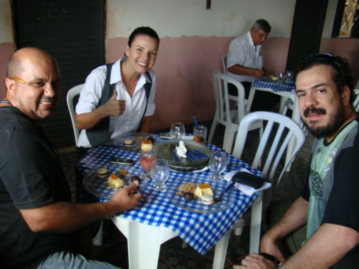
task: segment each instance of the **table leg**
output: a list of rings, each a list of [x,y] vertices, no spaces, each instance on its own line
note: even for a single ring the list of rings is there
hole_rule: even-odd
[[[227,252],[228,244],[230,236],[232,229],[231,229],[216,243],[215,247],[215,251],[213,265],[212,267],[213,269],[224,268],[226,254]]]
[[[144,268],[151,269],[156,269],[158,265],[159,256],[161,244],[177,236],[171,229],[163,227],[149,226],[149,225],[126,219],[120,216],[118,217],[114,216],[116,217],[112,217],[112,221],[120,231],[124,234],[127,239],[128,248],[129,264],[130,269]]]

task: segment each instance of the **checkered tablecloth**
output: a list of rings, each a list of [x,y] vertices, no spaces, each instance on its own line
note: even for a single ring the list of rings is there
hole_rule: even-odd
[[[235,188],[236,199],[233,205],[221,212],[208,214],[194,213],[180,208],[173,204],[168,198],[165,192],[156,191],[151,188],[152,179],[150,179],[144,195],[140,202],[134,209],[120,214],[126,218],[153,226],[161,226],[169,228],[184,240],[197,251],[203,255],[215,245],[228,231],[250,206],[258,196],[258,193],[251,196],[247,196]],[[83,203],[105,201],[107,200],[102,198],[97,198],[86,191],[81,183],[85,175],[94,169],[104,167],[110,170],[119,169],[125,167],[118,164],[110,164],[108,160],[112,157],[128,158],[136,160],[135,168],[141,169],[138,162],[140,154],[122,151],[117,148],[106,147],[100,146],[89,151],[85,157],[76,164],[77,190],[78,201]],[[210,175],[210,170],[199,173],[187,173],[171,172],[167,184],[189,177],[207,179]],[[227,172],[238,169],[242,167],[246,168],[255,174],[261,176],[261,172],[252,168],[248,165],[228,154],[227,155]],[[212,150],[218,150],[218,148],[209,144],[205,144]]]
[[[265,78],[261,77],[263,78],[255,79],[253,83],[253,87],[264,88],[269,88],[275,91],[290,91],[295,90],[295,86],[294,81],[283,83],[285,82],[277,81],[273,81],[269,78]]]

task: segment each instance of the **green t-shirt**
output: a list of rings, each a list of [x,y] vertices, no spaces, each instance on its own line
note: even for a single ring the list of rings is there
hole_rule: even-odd
[[[313,235],[320,226],[323,218],[329,197],[331,193],[334,180],[334,165],[335,159],[342,149],[352,145],[353,141],[352,134],[356,134],[356,130],[358,129],[358,121],[352,121],[346,126],[339,133],[331,143],[325,144],[324,138],[317,140],[314,146],[313,151],[309,179],[310,196],[309,201],[307,228],[307,240]]]

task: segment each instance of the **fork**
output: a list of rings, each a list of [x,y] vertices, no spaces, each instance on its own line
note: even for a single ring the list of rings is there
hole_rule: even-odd
[[[219,196],[220,197],[215,198],[213,204],[220,203],[221,201],[222,196],[226,193],[232,188],[235,183],[236,182],[232,181],[230,183],[225,189]]]

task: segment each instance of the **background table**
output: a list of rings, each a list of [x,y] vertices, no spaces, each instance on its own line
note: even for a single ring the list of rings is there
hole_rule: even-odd
[[[193,213],[180,208],[174,205],[167,197],[165,192],[156,191],[151,188],[152,179],[150,179],[144,195],[142,199],[137,206],[133,209],[113,217],[112,219],[115,224],[124,234],[128,238],[129,260],[130,268],[157,268],[160,245],[164,242],[178,235],[198,252],[203,255],[210,249],[223,237],[250,206],[258,196],[258,193],[248,197],[236,189],[236,202],[226,210],[216,213],[207,214]],[[97,168],[104,167],[112,170],[125,167],[122,165],[108,163],[111,157],[117,157],[134,159],[136,162],[135,166],[141,169],[138,162],[139,158],[139,154],[121,150],[115,147],[107,146],[101,146],[91,150],[75,166],[77,181],[77,193],[79,202],[87,202],[106,201],[107,199],[99,198],[95,197],[86,191],[82,184],[82,178],[90,171]],[[255,169],[228,154],[227,155],[227,168],[226,172],[244,167],[260,177],[261,172]],[[167,184],[184,177],[203,178],[203,180],[210,176],[210,171],[209,170],[199,173],[185,173],[171,172]],[[212,150],[219,150],[214,145],[206,144]]]

